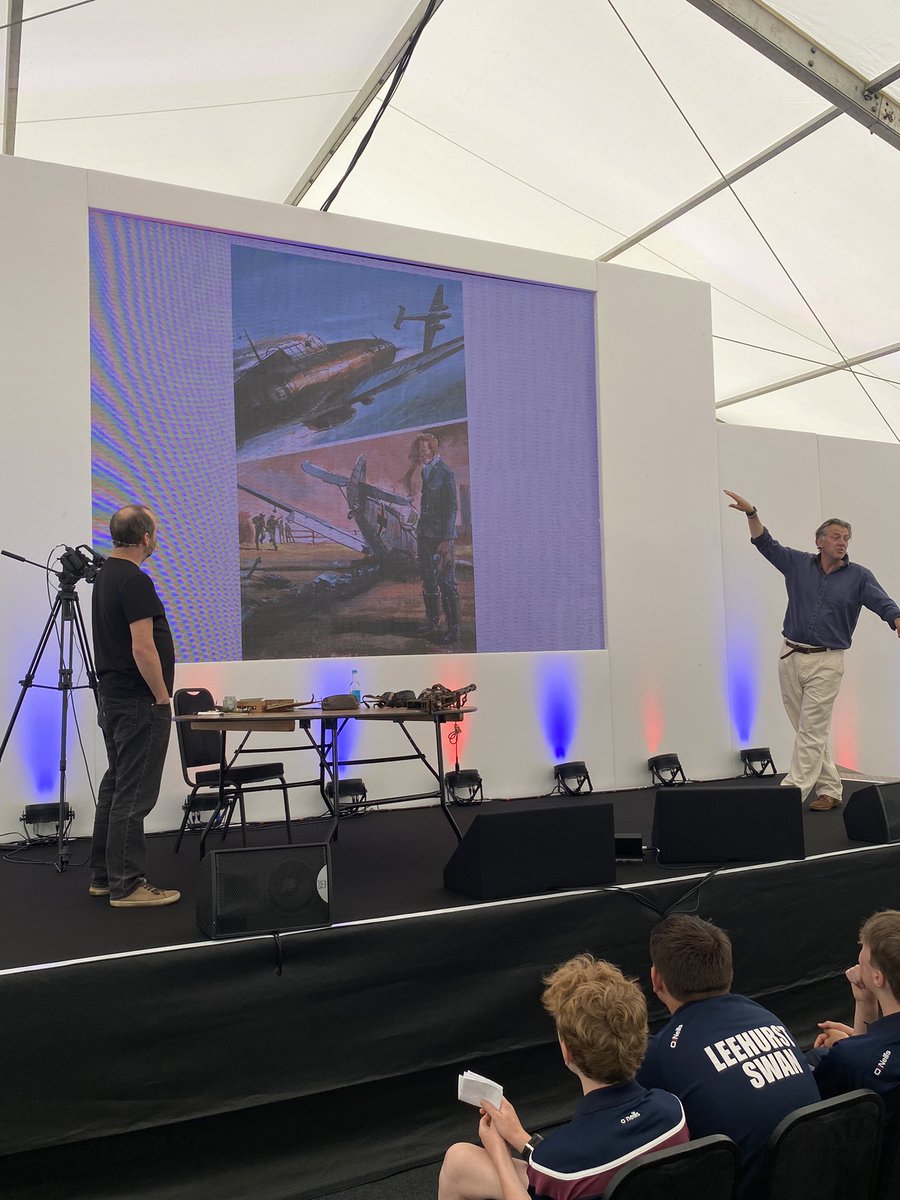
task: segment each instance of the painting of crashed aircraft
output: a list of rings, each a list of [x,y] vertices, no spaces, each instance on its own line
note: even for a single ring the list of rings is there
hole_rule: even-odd
[[[467,423],[459,422],[428,429],[397,432],[379,437],[239,463],[237,468],[241,577],[243,658],[293,658],[472,651],[476,649],[474,574]]]
[[[368,438],[399,430],[466,419],[465,361],[461,283],[446,277],[259,247],[233,245],[231,253],[235,441],[238,461],[261,460],[354,439]]]

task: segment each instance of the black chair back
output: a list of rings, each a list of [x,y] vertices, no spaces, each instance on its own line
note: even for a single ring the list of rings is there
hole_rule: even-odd
[[[738,1148],[732,1140],[724,1135],[715,1134],[675,1147],[649,1153],[622,1167],[604,1192],[604,1200],[699,1200],[733,1200],[740,1156]]]
[[[783,1119],[773,1132],[769,1142],[766,1169],[766,1184],[763,1194],[766,1200],[867,1200],[874,1199],[881,1145],[884,1107],[880,1097],[868,1089],[860,1089],[800,1108]]]
[[[220,734],[213,730],[194,730],[188,723],[176,722],[177,737],[183,772],[188,783],[193,783],[187,773],[189,769],[220,764]],[[174,716],[184,716],[212,710],[216,704],[210,692],[204,688],[190,689],[177,689],[173,697]]]
[[[881,1159],[877,1192],[878,1200],[896,1200],[900,1195],[900,1103],[897,1108],[886,1120],[883,1133]]]

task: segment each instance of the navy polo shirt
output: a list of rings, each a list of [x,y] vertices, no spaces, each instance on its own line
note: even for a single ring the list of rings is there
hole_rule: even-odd
[[[765,528],[759,537],[751,540],[760,553],[784,575],[788,601],[782,636],[789,640],[834,649],[849,649],[861,607],[868,608],[890,625],[900,616],[900,607],[888,596],[871,571],[845,557],[843,566],[827,574],[822,569],[819,555],[781,546]]]
[[[900,1012],[884,1017],[868,1025],[867,1033],[840,1040],[821,1058],[815,1068],[815,1079],[823,1100],[860,1088],[870,1089],[883,1097],[888,1113],[900,1110]]]
[[[792,1035],[775,1015],[746,997],[733,994],[685,1003],[651,1039],[637,1078],[644,1086],[664,1088],[681,1098],[692,1137],[698,1138],[715,1133],[725,1134],[738,1144],[742,1155],[738,1194],[744,1200],[760,1195],[764,1151],[770,1135],[782,1118],[799,1107],[818,1101],[819,1094],[811,1072]]]
[[[529,1195],[537,1200],[584,1200],[600,1197],[612,1178],[619,1169],[638,1155],[686,1142],[689,1138],[682,1105],[677,1098],[663,1091],[649,1090],[633,1081],[596,1089],[586,1094],[578,1103],[570,1123],[554,1131],[536,1146],[527,1166]]]

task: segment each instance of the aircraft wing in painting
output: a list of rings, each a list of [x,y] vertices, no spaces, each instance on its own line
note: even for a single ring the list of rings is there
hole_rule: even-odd
[[[351,478],[336,474],[307,461],[302,462],[304,472],[342,488],[352,488],[358,494],[363,494],[366,498],[404,506],[409,506],[412,502],[410,497],[396,494],[367,483],[365,479],[366,456],[359,456]]]
[[[436,334],[445,328],[444,322],[454,316],[444,301],[444,285],[438,285],[436,289],[428,312],[423,314],[407,314],[406,307],[400,304],[393,328],[399,331],[405,322],[414,321],[423,323],[423,353],[430,351],[434,343]]]
[[[460,336],[432,348],[426,352],[419,353],[400,360],[358,386],[349,396],[349,401],[360,400],[364,397],[371,399],[379,393],[395,386],[423,372],[429,368],[459,352],[464,348],[464,337]]]
[[[253,496],[285,514],[290,521],[315,532],[325,539],[363,553],[367,549],[365,541],[359,534],[336,526],[313,514],[288,505],[247,486],[238,484],[239,490]]]

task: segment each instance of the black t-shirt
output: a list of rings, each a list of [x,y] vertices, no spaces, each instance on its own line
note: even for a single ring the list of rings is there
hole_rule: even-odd
[[[154,698],[134,660],[130,625],[136,621],[152,617],[154,642],[160,658],[163,677],[170,696],[173,690],[175,657],[173,641],[163,606],[150,577],[128,559],[110,557],[106,561],[94,584],[92,614],[94,654],[101,695],[108,699]]]

